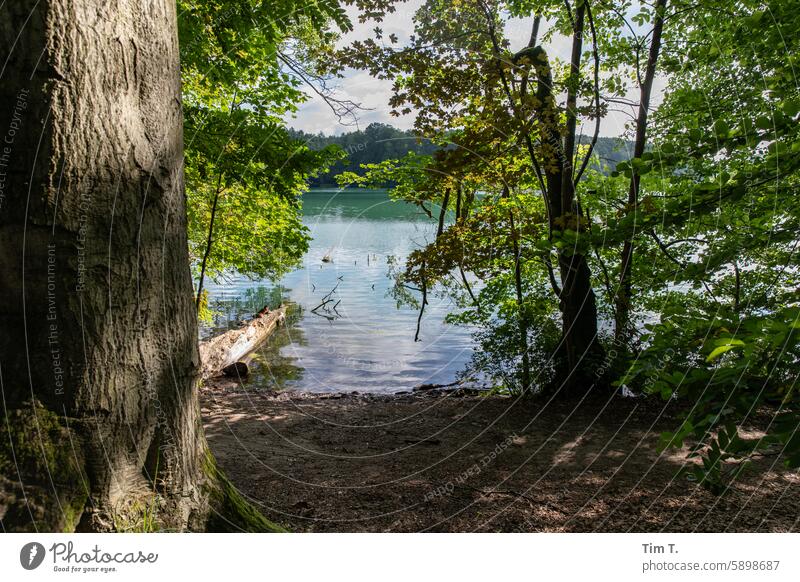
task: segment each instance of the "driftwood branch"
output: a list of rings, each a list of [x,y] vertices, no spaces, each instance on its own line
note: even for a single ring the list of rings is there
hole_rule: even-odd
[[[327,293],[322,299],[321,303],[319,304],[310,311],[312,313],[318,316],[324,317],[330,321],[335,320],[337,316],[341,317],[341,315],[337,309],[338,305],[341,303],[341,299],[336,300],[334,296],[342,279],[340,276],[339,280],[330,292]],[[332,308],[328,306],[333,303]],[[320,313],[321,309],[324,313]]]
[[[205,379],[220,374],[223,369],[239,361],[257,349],[279,325],[285,324],[286,307],[282,306],[274,310],[263,309],[251,320],[238,329],[230,330],[200,343],[199,348],[201,363],[201,377]]]

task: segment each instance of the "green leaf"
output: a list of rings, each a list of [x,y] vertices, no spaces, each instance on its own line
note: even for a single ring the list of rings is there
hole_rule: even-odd
[[[711,362],[719,357],[725,353],[735,348],[741,347],[745,345],[743,341],[739,340],[735,340],[726,340],[726,342],[720,345],[713,350],[706,359],[706,362]]]
[[[719,137],[725,137],[729,134],[730,129],[726,122],[722,120],[717,120],[714,124],[714,130],[715,134]]]
[[[755,124],[757,128],[764,130],[769,130],[773,128],[773,121],[771,117],[761,116],[756,119]]]
[[[800,99],[790,99],[783,102],[782,107],[783,113],[790,117],[794,117],[796,115],[800,112]]]

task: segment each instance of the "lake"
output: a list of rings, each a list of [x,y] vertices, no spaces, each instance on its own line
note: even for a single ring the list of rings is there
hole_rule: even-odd
[[[249,384],[256,387],[323,392],[351,391],[385,393],[407,391],[420,384],[444,384],[452,382],[470,359],[472,351],[471,330],[443,323],[444,316],[455,307],[449,300],[430,295],[421,329],[420,342],[413,341],[418,312],[410,306],[399,306],[389,292],[394,283],[388,275],[391,258],[402,261],[414,250],[433,240],[437,224],[414,206],[390,200],[387,191],[365,190],[312,190],[303,197],[304,222],[313,237],[301,268],[289,274],[277,284],[234,277],[225,282],[207,284],[211,305],[216,311],[214,331],[237,325],[238,320],[250,318],[262,305],[286,302],[293,307],[289,325],[280,329],[254,356]],[[335,310],[311,312],[334,289]],[[329,254],[331,262],[322,261]]]

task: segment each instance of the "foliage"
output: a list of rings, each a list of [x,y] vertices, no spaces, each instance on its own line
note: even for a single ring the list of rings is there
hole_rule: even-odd
[[[638,277],[649,276],[649,306],[660,309],[660,317],[642,338],[646,348],[622,381],[641,385],[644,377],[647,392],[684,399],[692,405],[681,428],[664,436],[665,445],[680,446],[686,438],[693,440],[692,456],[701,457],[703,464],[689,467],[694,478],[718,494],[724,492],[750,457],[767,454],[781,454],[789,467],[800,465],[800,449],[797,383],[798,357],[798,304],[796,258],[800,212],[797,195],[800,143],[797,119],[800,102],[792,66],[796,59],[800,19],[796,11],[781,3],[744,2],[695,8],[693,20],[682,20],[666,59],[671,76],[666,98],[657,115],[657,138],[653,156],[639,162],[644,167],[660,170],[651,206],[637,218],[641,229],[658,229],[656,263],[644,266]],[[741,436],[751,424],[760,427],[760,436]],[[670,365],[659,364],[668,349],[673,352]]]
[[[496,377],[505,389],[520,392],[534,384],[557,389],[573,373],[560,365],[558,355],[570,338],[569,294],[575,282],[598,291],[596,310],[582,314],[608,349],[602,361],[589,359],[583,388],[612,379],[641,395],[686,401],[687,414],[681,426],[663,437],[665,447],[691,442],[689,474],[716,493],[723,493],[751,457],[778,453],[793,468],[800,462],[797,395],[798,345],[797,247],[800,216],[797,188],[800,165],[800,97],[796,85],[800,16],[791,3],[768,1],[573,3],[539,0],[445,2],[428,0],[416,11],[414,36],[402,47],[377,28],[375,37],[354,43],[340,54],[335,67],[358,67],[394,84],[390,105],[395,115],[415,114],[415,131],[441,147],[426,157],[414,154],[367,164],[341,178],[362,186],[393,180],[396,197],[448,217],[435,241],[413,254],[398,279],[404,298],[414,300],[413,292],[437,287],[455,297],[461,308],[450,319],[478,326],[476,365]],[[652,66],[666,82],[662,103],[629,136],[646,140],[637,156],[605,166],[593,141],[579,138],[578,126],[592,128],[616,105],[639,107],[631,91],[645,92],[645,70]],[[532,19],[532,42],[520,50],[503,35],[511,17]],[[380,22],[394,11],[393,0],[357,0],[364,18]],[[570,62],[562,62],[546,48],[566,36],[574,41]],[[630,313],[630,333],[611,335],[607,322],[618,321],[622,308]],[[651,50],[655,23],[664,24],[660,56]],[[620,302],[622,283],[631,288]]]
[[[305,99],[301,84],[317,81],[315,57],[338,37],[330,23],[346,31],[352,26],[336,0],[269,2],[226,0],[208,2],[178,1],[186,139],[185,168],[189,217],[189,243],[192,262],[199,275],[198,298],[202,291],[202,279],[206,274],[215,277],[234,270],[247,276],[277,278],[297,263],[307,248],[307,235],[301,223],[299,198],[309,179],[340,156],[335,147],[312,151],[289,135],[282,118]]]
[[[465,271],[482,280],[478,294],[463,308],[477,310],[473,319],[497,333],[494,343],[484,333],[483,345],[496,345],[510,367],[503,376],[517,378],[514,390],[540,390],[568,377],[573,386],[578,374],[565,374],[557,367],[581,368],[583,378],[602,352],[596,338],[597,320],[592,274],[586,265],[592,223],[580,208],[589,192],[576,189],[582,178],[614,168],[619,157],[606,162],[598,157],[596,133],[585,137],[579,130],[578,116],[591,131],[606,111],[591,80],[600,72],[579,62],[570,65],[547,53],[533,31],[530,45],[513,51],[504,30],[512,15],[535,14],[532,25],[536,32],[543,18],[552,17],[552,27],[541,38],[546,42],[556,34],[572,35],[576,44],[586,31],[573,19],[586,13],[587,7],[542,2],[529,5],[479,0],[451,3],[429,0],[415,13],[415,31],[406,47],[385,42],[377,28],[375,38],[357,42],[340,53],[341,66],[359,67],[393,83],[392,115],[415,113],[415,131],[441,147],[430,157],[408,155],[398,160],[363,165],[365,175],[345,174],[344,181],[365,185],[393,181],[395,197],[426,207],[438,206],[457,215],[450,229],[464,236],[456,242],[440,225],[438,241],[410,257],[405,278],[421,288],[444,284],[455,271],[467,287]],[[366,14],[379,22],[392,11],[391,3],[376,2]],[[540,330],[552,330],[553,314],[562,311],[561,338]],[[594,22],[605,23],[610,19],[608,8],[593,7]],[[592,52],[613,45],[616,37],[611,33],[602,43],[593,37]],[[604,72],[610,79],[623,76],[614,60]],[[532,363],[534,359],[544,370],[533,383]],[[467,241],[457,252],[451,246]]]
[[[327,136],[321,133],[315,134],[290,129],[290,135],[314,150],[322,149],[327,146],[338,146],[345,153],[346,158],[336,162],[325,172],[309,181],[310,187],[333,187],[340,184],[338,176],[342,174],[355,174],[363,177],[367,170],[383,162],[390,163],[403,158],[408,154],[423,156],[433,155],[442,146],[412,130],[400,130],[389,125],[380,123],[371,123],[366,129]],[[629,159],[631,144],[623,139],[600,136],[594,150],[597,157],[597,164],[594,168],[606,173],[614,170],[619,162]],[[383,187],[397,185],[392,176],[386,175],[386,182],[373,185]],[[590,141],[590,136],[582,135],[579,142],[586,144]],[[446,140],[443,147],[448,147]],[[346,184],[356,183],[351,181]]]
[[[197,137],[198,144],[186,153],[187,200],[189,211],[189,229],[190,255],[196,265],[200,264],[206,248],[211,216],[215,211],[214,252],[208,256],[206,270],[214,276],[233,269],[246,276],[277,279],[296,264],[307,249],[307,232],[301,221],[299,198],[306,187],[307,180],[315,168],[323,167],[338,156],[337,152],[329,150],[314,152],[290,139],[284,129],[277,125],[252,127],[252,112],[234,111],[232,115],[207,114],[198,130],[194,129],[195,116],[187,114],[187,125]],[[214,139],[216,135],[229,129],[233,122],[234,132]]]
[[[687,411],[681,425],[663,437],[663,446],[691,445],[689,475],[716,493],[723,493],[753,456],[777,454],[792,468],[800,464],[797,382],[799,305],[796,269],[800,205],[797,189],[800,166],[800,98],[795,77],[800,39],[800,14],[790,2],[750,0],[564,3],[556,0],[425,0],[415,12],[413,36],[403,45],[379,25],[395,11],[396,0],[355,0],[362,22],[375,21],[374,36],[336,51],[324,22],[349,25],[332,5],[315,3],[297,19],[288,5],[277,8],[272,17],[288,25],[257,32],[255,42],[237,34],[250,29],[249,21],[215,19],[225,3],[192,14],[182,34],[200,38],[209,17],[212,33],[187,68],[187,135],[202,136],[187,152],[193,248],[197,258],[213,208],[220,212],[220,252],[206,262],[214,274],[232,266],[257,276],[277,276],[305,250],[296,199],[315,169],[337,161],[333,143],[344,144],[351,161],[336,166],[341,185],[392,185],[393,198],[422,207],[438,224],[436,239],[394,267],[396,298],[424,309],[429,292],[449,293],[460,305],[450,320],[478,327],[474,367],[491,375],[503,389],[514,393],[589,389],[613,382],[646,397],[682,400]],[[392,115],[414,115],[414,131],[401,134],[382,124],[335,138],[286,133],[278,119],[299,100],[297,60],[280,56],[283,45],[306,58],[316,79],[357,67],[392,83]],[[628,135],[637,145],[633,158],[606,160],[598,133],[601,120],[618,105],[639,111]],[[506,32],[512,19],[530,19],[531,42],[514,47]],[[650,112],[645,98],[655,72],[666,82],[662,102]],[[572,46],[568,61],[560,59],[552,47],[566,39]],[[257,16],[267,18],[260,5],[244,3]],[[661,47],[654,43],[655,29],[664,26]],[[231,47],[243,41],[244,55],[230,54]],[[208,79],[201,72],[209,62],[215,70]]]

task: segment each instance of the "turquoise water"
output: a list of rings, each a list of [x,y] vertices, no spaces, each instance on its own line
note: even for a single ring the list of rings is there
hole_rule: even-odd
[[[416,207],[390,200],[386,191],[349,190],[345,191],[317,190],[304,195],[304,221],[313,238],[301,268],[284,277],[277,285],[235,277],[225,283],[208,285],[212,306],[220,312],[215,323],[217,329],[232,325],[240,318],[247,319],[264,304],[285,301],[293,306],[292,321],[255,354],[250,384],[270,388],[325,392],[350,391],[388,393],[405,391],[424,383],[445,384],[453,381],[471,357],[470,330],[442,323],[444,316],[454,308],[449,300],[430,296],[421,328],[421,341],[413,342],[418,312],[410,306],[399,306],[389,294],[393,282],[388,276],[390,257],[402,261],[415,249],[432,240],[437,225]],[[311,312],[335,288],[328,311]],[[322,261],[329,254],[332,262]]]

